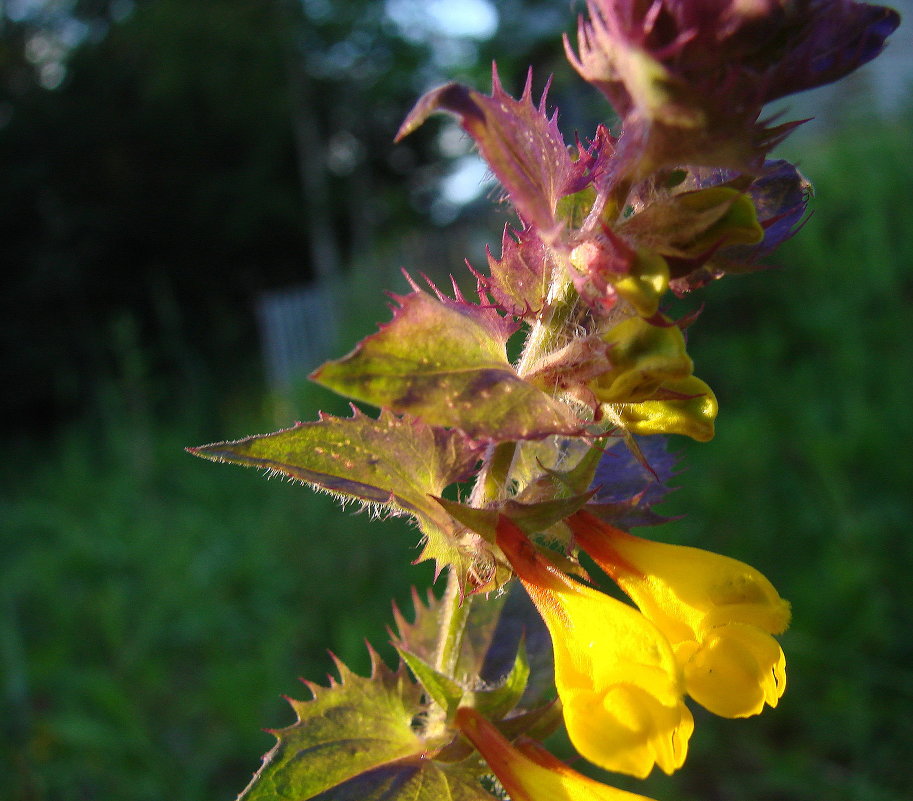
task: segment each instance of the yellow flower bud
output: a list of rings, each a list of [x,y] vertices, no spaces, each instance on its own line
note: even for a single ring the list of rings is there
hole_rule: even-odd
[[[718,404],[714,393],[706,383],[693,376],[663,383],[662,389],[683,397],[648,400],[635,403],[612,404],[612,415],[627,430],[634,434],[646,435],[657,434],[682,434],[702,442],[708,441],[714,437],[714,423],[718,410]]]
[[[590,386],[599,401],[606,403],[634,403],[644,401],[654,396],[663,383],[688,377],[692,372],[693,364],[686,351],[685,339],[676,325],[658,326],[634,316],[614,326],[602,337],[609,347],[608,357],[612,367],[593,381]]]

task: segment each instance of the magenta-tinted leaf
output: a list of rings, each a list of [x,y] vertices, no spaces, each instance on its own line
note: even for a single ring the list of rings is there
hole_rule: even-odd
[[[545,91],[537,108],[532,101],[532,76],[530,72],[522,97],[517,101],[503,90],[496,70],[493,70],[493,88],[491,97],[459,84],[450,83],[429,92],[420,99],[405,120],[397,136],[397,140],[413,131],[435,112],[450,112],[458,117],[462,126],[475,141],[493,173],[504,187],[521,217],[537,228],[546,239],[553,237],[559,228],[554,213],[558,200],[571,189],[576,177],[572,160],[557,125],[557,115],[547,116]]]
[[[576,55],[566,39],[567,56],[582,76],[605,94],[623,120],[624,134],[620,141],[619,160],[627,174],[638,180],[659,167],[692,164],[758,169],[767,153],[795,127],[795,122],[771,127],[759,119],[766,102],[837,80],[877,55],[899,22],[899,15],[889,9],[841,0],[768,0],[764,2],[671,0],[588,0],[589,19],[580,18]]]
[[[693,0],[660,0],[647,4],[629,0],[588,0],[589,20],[581,19],[578,31],[579,57],[567,46],[569,59],[584,77],[604,92],[618,112],[628,118],[636,107],[640,115],[692,129],[701,111],[740,114],[750,121],[767,101],[835,81],[877,56],[899,23],[899,15],[891,9],[843,0],[809,0],[748,3],[732,0],[697,2]],[[670,100],[685,101],[684,109],[669,104]]]
[[[505,343],[519,329],[520,324],[511,314],[503,315],[499,312],[499,307],[493,304],[486,295],[484,286],[479,287],[479,303],[472,303],[465,298],[455,279],[451,275],[453,297],[449,296],[437,287],[426,275],[422,276],[441,304],[473,320],[473,322],[487,331],[495,342]],[[404,271],[406,277],[414,291],[421,292],[421,287]]]
[[[431,425],[458,428],[474,439],[496,441],[538,439],[553,433],[579,433],[584,426],[566,406],[519,377],[507,359],[504,337],[474,316],[419,291],[400,298],[392,321],[364,340],[347,357],[326,363],[311,376],[315,381],[351,398],[419,417]]]
[[[515,230],[506,224],[501,238],[501,259],[496,259],[488,248],[487,253],[490,274],[490,278],[483,279],[484,285],[498,303],[510,313],[517,316],[534,316],[543,306],[551,274],[554,268],[550,249],[545,245],[534,230],[528,227]]]
[[[603,186],[608,183],[612,172],[616,169],[615,158],[618,139],[605,124],[599,123],[593,136],[584,146],[578,138],[576,145],[577,158],[573,165],[573,175],[567,190],[568,194],[581,192],[588,186]]]

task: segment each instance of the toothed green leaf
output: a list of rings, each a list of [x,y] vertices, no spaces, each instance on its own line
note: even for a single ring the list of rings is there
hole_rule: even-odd
[[[272,731],[278,741],[238,801],[438,801],[443,798],[464,801],[492,801],[477,780],[488,769],[476,758],[454,763],[438,762],[432,757],[454,737],[449,731],[428,740],[420,726],[425,710],[421,688],[411,680],[404,666],[393,672],[372,652],[372,671],[369,677],[358,676],[337,661],[340,679],[325,687],[307,683],[314,697],[309,701],[290,701],[298,720],[289,727]]]
[[[496,801],[495,797],[483,790],[473,774],[490,772],[476,756],[451,764],[439,762],[419,756],[393,766],[380,768],[355,778],[332,790],[315,797],[311,801]]]
[[[490,719],[501,719],[517,706],[526,689],[530,675],[530,668],[526,653],[525,640],[521,638],[514,663],[510,672],[497,686],[473,693],[472,706],[477,710]]]
[[[436,505],[428,496],[469,475],[478,460],[478,448],[458,432],[433,428],[409,417],[401,417],[385,412],[376,420],[356,411],[350,419],[322,415],[318,421],[298,424],[291,428],[274,433],[187,449],[193,454],[210,460],[256,467],[277,472],[336,494],[371,503],[393,506],[401,510],[443,519]]]
[[[276,799],[310,799],[342,783],[367,772],[421,752],[424,746],[411,722],[421,710],[419,687],[411,682],[404,669],[393,672],[372,654],[373,667],[371,676],[363,677],[351,672],[341,662],[337,662],[341,680],[325,687],[307,683],[314,699],[306,702],[290,700],[298,720],[289,727],[272,731],[279,742],[264,758],[264,763],[241,798],[247,801],[272,801]]]
[[[417,680],[425,689],[434,701],[446,711],[447,718],[450,719],[462,700],[465,693],[464,688],[417,656],[401,648],[396,649]]]
[[[347,357],[324,364],[311,376],[315,381],[346,396],[420,418],[431,425],[458,428],[474,439],[497,441],[537,439],[556,433],[578,433],[585,425],[563,404],[518,376],[506,357],[506,339],[502,329],[471,311],[467,304],[446,303],[418,290],[410,295],[395,298],[399,304],[392,321],[364,340]]]
[[[434,559],[438,571],[451,564],[470,584],[470,574],[481,576],[492,563],[488,549],[475,547],[478,537],[461,530],[432,498],[447,486],[470,475],[478,459],[479,447],[460,432],[429,426],[409,416],[400,417],[385,411],[375,420],[357,411],[349,419],[322,415],[318,421],[298,424],[289,429],[270,434],[187,449],[201,458],[261,468],[277,472],[340,496],[413,514],[424,536],[424,547],[419,560]]]

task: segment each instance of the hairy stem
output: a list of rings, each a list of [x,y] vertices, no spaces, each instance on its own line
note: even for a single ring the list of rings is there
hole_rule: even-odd
[[[518,362],[517,371],[522,377],[542,357],[561,345],[573,323],[574,314],[577,304],[577,292],[561,270],[553,281],[548,295],[546,308],[531,329]],[[474,596],[462,597],[457,573],[451,569],[448,573],[447,587],[442,601],[439,635],[435,653],[435,668],[447,675],[453,676],[462,647],[463,635]],[[517,450],[517,442],[502,442],[490,449],[470,499],[470,504],[480,509],[490,501],[506,496],[509,486],[511,469]]]
[[[474,595],[462,598],[456,571],[451,569],[448,574],[447,586],[442,600],[440,625],[436,652],[435,669],[449,676],[454,674],[462,645],[463,634]]]

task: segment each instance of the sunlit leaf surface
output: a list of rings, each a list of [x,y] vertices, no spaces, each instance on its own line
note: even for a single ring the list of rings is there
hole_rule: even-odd
[[[518,376],[506,357],[505,338],[495,327],[451,303],[446,304],[424,292],[417,292],[397,299],[399,305],[391,322],[364,340],[347,357],[326,363],[311,376],[315,381],[346,396],[417,417],[432,425],[458,428],[474,439],[503,441],[541,438],[554,433],[579,433],[584,424],[575,417],[569,408]]]
[[[356,675],[338,661],[339,681],[331,679],[329,688],[307,683],[314,697],[309,701],[290,700],[298,720],[290,726],[272,731],[279,742],[264,758],[264,763],[240,798],[246,801],[276,801],[280,799],[303,801],[434,801],[447,798],[456,801],[484,801],[491,798],[477,781],[486,768],[475,757],[454,763],[437,762],[433,758],[441,744],[426,740],[420,724],[424,708],[420,686],[412,682],[403,666],[392,672],[372,652],[372,671],[369,677]]]

